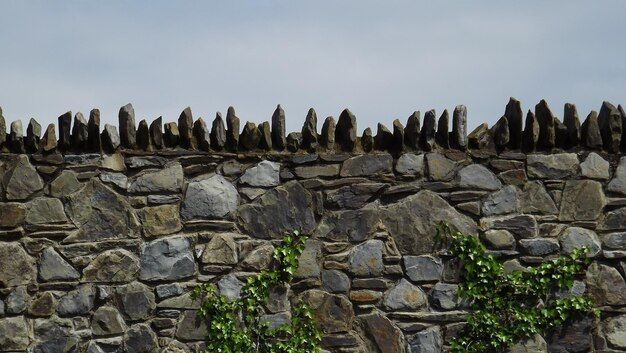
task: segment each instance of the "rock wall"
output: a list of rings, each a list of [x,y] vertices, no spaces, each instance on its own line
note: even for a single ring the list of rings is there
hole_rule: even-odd
[[[571,291],[591,294],[602,313],[600,318],[587,318],[514,347],[513,352],[626,352],[626,158],[619,153],[620,143],[602,143],[621,137],[607,112],[598,127],[599,144],[593,148],[580,142],[591,130],[568,123],[567,136],[533,123],[526,130],[558,136],[555,145],[540,147],[541,153],[526,151],[520,120],[510,119],[467,139],[461,108],[455,109],[452,133],[446,124],[435,127],[434,113],[428,112],[420,131],[419,114],[410,116],[406,128],[394,125],[393,133],[380,126],[377,138],[355,137],[356,119],[344,111],[336,127],[327,123],[318,135],[314,112],[309,112],[302,134],[284,137],[284,113],[277,109],[271,130],[267,122],[260,129],[247,124],[241,136],[231,117],[228,130],[217,121],[214,135],[184,111],[178,124],[166,124],[166,134],[159,134],[161,121],[148,127],[143,121],[135,132],[133,107],[120,110],[120,138],[110,125],[101,133],[79,115],[70,134],[71,114],[62,116],[58,141],[53,125],[40,140],[36,127],[21,137],[16,123],[0,145],[6,153],[0,154],[0,352],[200,352],[203,348],[203,323],[196,319],[197,302],[190,300],[189,291],[199,282],[214,282],[224,295],[237,296],[246,277],[269,265],[274,244],[287,232],[297,229],[310,234],[293,286],[273,293],[266,319],[277,324],[289,318],[290,301],[304,300],[314,308],[316,319],[324,333],[323,347],[329,352],[432,353],[444,351],[450,339],[462,329],[467,305],[457,297],[458,261],[437,255],[434,238],[436,224],[445,220],[466,233],[477,234],[508,270],[522,269],[581,246],[590,247],[594,262]],[[552,116],[540,103],[536,116]]]

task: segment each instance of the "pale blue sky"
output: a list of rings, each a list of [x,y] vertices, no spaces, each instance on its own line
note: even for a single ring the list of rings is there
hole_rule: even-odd
[[[87,114],[93,106],[101,109],[103,121],[116,123],[119,106],[132,102],[138,119],[163,116],[165,121],[175,121],[183,108],[190,105],[195,116],[212,120],[216,111],[224,112],[232,104],[243,122],[268,120],[279,102],[286,111],[289,131],[299,130],[309,107],[315,108],[321,121],[330,114],[336,117],[345,106],[357,114],[359,131],[380,121],[390,126],[395,117],[405,122],[412,110],[453,109],[456,104],[467,105],[470,128],[486,121],[491,124],[501,116],[509,96],[520,98],[526,110],[545,97],[557,115],[562,116],[564,102],[576,102],[582,119],[605,100],[626,104],[626,1],[538,1],[320,1],[41,1],[1,0],[0,5],[0,105],[7,120],[37,118],[44,126],[66,110]]]

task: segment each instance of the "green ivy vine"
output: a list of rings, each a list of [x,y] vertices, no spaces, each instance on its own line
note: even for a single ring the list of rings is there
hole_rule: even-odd
[[[442,223],[438,228],[436,238],[442,241],[449,255],[460,260],[462,264],[459,295],[469,300],[471,311],[467,318],[467,325],[461,335],[451,341],[451,352],[456,353],[477,353],[501,351],[521,340],[562,325],[569,320],[591,313],[598,315],[598,311],[594,309],[593,302],[588,297],[575,295],[561,296],[554,295],[555,291],[563,291],[571,288],[575,278],[590,264],[590,259],[585,256],[586,248],[577,249],[570,254],[561,256],[533,268],[506,274],[501,263],[488,253],[485,247],[476,237],[463,234]]]
[[[206,351],[213,353],[283,353],[320,352],[321,332],[315,324],[310,309],[303,303],[296,304],[291,311],[291,322],[272,329],[262,318],[264,308],[272,288],[289,283],[293,280],[307,237],[296,231],[284,237],[280,245],[276,247],[273,256],[275,261],[272,267],[248,278],[242,289],[240,298],[233,300],[219,294],[214,285],[205,283],[194,288],[193,297],[201,300],[199,315],[207,324]]]

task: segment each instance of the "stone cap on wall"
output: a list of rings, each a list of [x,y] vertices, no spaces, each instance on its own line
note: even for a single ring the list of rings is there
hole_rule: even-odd
[[[526,153],[538,151],[549,152],[580,149],[604,151],[617,154],[626,152],[626,113],[621,105],[616,106],[604,101],[598,114],[592,110],[581,125],[575,105],[566,102],[562,121],[555,116],[545,100],[540,101],[533,112],[529,110],[524,119],[520,101],[510,97],[503,116],[490,128],[486,122],[467,134],[467,108],[461,104],[455,107],[452,114],[452,128],[448,110],[444,110],[438,120],[434,110],[426,111],[422,124],[420,111],[416,111],[409,116],[405,126],[396,118],[391,130],[379,122],[375,136],[369,126],[358,137],[356,116],[347,109],[343,110],[336,122],[333,117],[327,117],[322,124],[321,131],[317,132],[317,115],[313,108],[309,109],[301,131],[286,134],[285,111],[278,105],[271,118],[271,122],[266,121],[258,125],[248,121],[240,131],[240,121],[233,107],[228,108],[225,121],[219,111],[209,128],[201,117],[194,121],[191,108],[185,108],[176,122],[163,123],[161,116],[149,124],[144,118],[136,126],[133,106],[129,103],[119,109],[119,128],[109,124],[100,127],[100,110],[92,109],[87,120],[79,111],[72,120],[72,112],[67,112],[58,117],[59,135],[57,139],[55,125],[50,123],[41,137],[41,125],[34,119],[30,119],[24,137],[22,121],[12,121],[7,135],[5,121],[0,107],[0,151],[14,153],[110,153],[120,150],[131,152],[154,152],[162,150],[192,151],[206,153],[229,152],[263,152],[274,151],[290,153],[301,151],[335,151],[357,153],[366,153],[376,150],[398,154],[404,151],[430,151],[442,149],[475,150],[491,152],[518,151]]]

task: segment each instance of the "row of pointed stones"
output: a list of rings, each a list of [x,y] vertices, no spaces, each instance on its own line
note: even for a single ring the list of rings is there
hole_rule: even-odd
[[[485,122],[467,135],[467,108],[462,105],[456,106],[452,114],[452,125],[450,130],[450,115],[445,109],[438,119],[435,110],[426,111],[422,124],[420,111],[416,111],[409,116],[405,126],[397,118],[390,129],[379,122],[375,136],[368,126],[358,138],[356,116],[346,108],[335,122],[334,117],[326,117],[318,134],[316,111],[311,108],[307,113],[301,132],[286,133],[285,112],[279,104],[269,121],[258,124],[247,122],[241,131],[240,121],[233,107],[228,107],[225,120],[219,112],[209,127],[201,117],[194,121],[191,108],[185,108],[176,122],[163,123],[161,116],[149,124],[145,119],[135,125],[135,111],[130,103],[119,109],[119,132],[115,126],[106,123],[101,130],[99,109],[92,109],[87,120],[80,112],[75,115],[72,122],[72,112],[67,112],[58,118],[58,139],[55,124],[50,124],[42,134],[41,124],[30,118],[25,137],[21,120],[13,121],[7,135],[5,121],[0,107],[0,148],[16,153],[85,152],[113,152],[119,148],[148,151],[177,148],[205,151],[240,151],[271,150],[296,152],[301,149],[312,151],[319,149],[368,152],[375,150],[397,153],[407,150],[465,149],[518,150],[528,152],[579,147],[616,153],[626,150],[626,114],[621,105],[617,107],[608,102],[603,102],[599,114],[592,110],[581,125],[575,105],[565,104],[563,122],[555,116],[545,100],[540,101],[533,112],[529,110],[524,119],[520,102],[512,97],[506,106],[504,115],[490,128]]]

